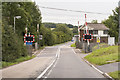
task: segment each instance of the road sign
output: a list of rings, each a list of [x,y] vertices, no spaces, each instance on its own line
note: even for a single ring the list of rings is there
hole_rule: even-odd
[[[42,35],[39,35],[39,40],[42,40]]]
[[[34,42],[35,40],[35,39],[34,35],[29,35],[25,34],[24,39],[24,43],[29,42]]]
[[[27,36],[26,39],[26,41],[33,41],[33,37],[31,37]]]
[[[26,45],[32,45],[32,42],[26,42]]]
[[[100,43],[100,37],[97,37],[97,43]]]
[[[91,39],[91,35],[85,35],[85,39]]]
[[[93,40],[93,35],[91,34],[83,34],[83,40]]]

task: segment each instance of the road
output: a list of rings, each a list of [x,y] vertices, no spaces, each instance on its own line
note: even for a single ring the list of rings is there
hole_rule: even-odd
[[[81,59],[81,56],[77,53],[75,53],[73,48],[72,48],[69,46],[73,43],[71,42],[67,42],[69,43],[59,44],[61,45],[51,46],[47,47],[38,54],[34,59],[27,61],[21,63],[7,68],[2,69],[2,77],[5,78],[18,78],[16,79],[23,78],[34,78],[34,79],[41,75],[41,74],[46,68],[47,67],[56,59],[55,63],[52,66],[42,77],[43,78],[48,78],[46,79],[51,78],[102,78],[102,80],[103,80],[104,76],[97,71],[91,67],[85,62]],[[57,59],[56,57],[57,54]]]
[[[103,78],[101,79],[105,78],[104,76],[97,71],[91,67],[85,62],[83,61],[79,55],[80,54],[76,54],[73,49],[73,48],[70,47],[70,43],[67,43],[67,44],[59,46],[60,50],[60,54],[57,60],[51,69],[46,73],[44,77],[47,78]]]

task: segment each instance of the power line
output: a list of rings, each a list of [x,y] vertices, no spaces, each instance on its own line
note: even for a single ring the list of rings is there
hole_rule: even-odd
[[[39,7],[47,9],[57,10],[64,11],[68,11],[75,12],[84,13],[97,14],[105,15],[109,15],[111,13],[105,13],[93,12],[82,11],[74,10],[65,9],[55,8],[42,6],[39,6]]]

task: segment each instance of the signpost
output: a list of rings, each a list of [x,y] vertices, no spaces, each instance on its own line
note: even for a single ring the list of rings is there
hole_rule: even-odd
[[[100,36],[97,37],[98,49],[99,49],[100,37]]]
[[[39,40],[42,40],[42,35],[39,35]]]

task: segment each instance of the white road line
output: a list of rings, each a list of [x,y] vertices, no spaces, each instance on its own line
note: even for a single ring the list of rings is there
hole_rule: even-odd
[[[48,73],[46,77],[45,77],[46,79],[48,75],[49,76],[51,74],[52,70],[52,68]]]
[[[90,63],[88,63],[90,62],[81,57],[83,60],[93,68],[103,75],[105,75],[112,80],[115,80],[113,78],[106,73],[103,72]],[[76,55],[76,53],[72,48],[72,50]]]
[[[103,72],[98,69],[94,66],[92,65],[93,68],[102,74],[105,74]]]
[[[42,77],[48,70],[55,62],[59,56],[60,54],[60,49],[59,46],[57,51],[55,60],[53,60],[51,64],[38,76],[35,80],[39,80],[39,78],[43,78]],[[42,51],[41,50],[41,52],[42,52]]]
[[[72,48],[72,50],[76,55],[76,53]]]
[[[34,80],[39,80],[39,78],[43,78],[42,77],[53,64],[54,64],[55,60],[42,72],[37,78],[37,79]]]
[[[56,58],[56,62],[54,64],[52,68],[47,75],[46,78],[50,75],[53,69],[53,67],[54,69],[58,61],[60,54],[60,48],[58,48],[58,50],[57,54],[58,54]]]
[[[115,80],[113,78],[106,73],[103,72],[97,68],[88,61],[83,58],[82,59],[93,68],[103,75],[104,75],[111,79],[111,80]]]
[[[107,75],[111,80],[115,80],[113,78],[106,73],[103,74]]]

